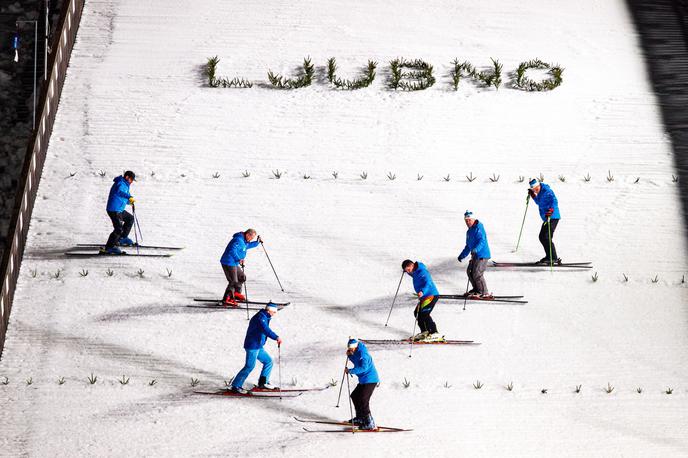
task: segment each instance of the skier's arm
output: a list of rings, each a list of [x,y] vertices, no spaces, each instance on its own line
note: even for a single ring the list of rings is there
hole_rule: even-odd
[[[354,365],[354,367],[349,369],[349,373],[355,375],[366,372],[369,368],[371,364],[372,359],[368,353],[361,355],[360,365]]]
[[[468,244],[467,244],[463,250],[459,255],[459,259],[463,259],[468,256],[469,252],[470,254],[471,249]]]
[[[247,248],[252,248],[256,247],[261,243],[258,241],[255,241],[247,243]]]
[[[233,241],[229,243],[231,244],[230,252],[231,256],[237,263],[243,259],[240,253],[239,244]]]
[[[427,272],[422,272],[420,276],[419,277],[421,281],[420,288],[419,292],[424,296],[426,295],[426,290],[428,286],[429,281],[428,280],[428,276]]]
[[[268,337],[273,340],[276,340],[280,337],[274,333],[270,328],[267,322],[267,320],[261,319],[259,321],[264,334]]]
[[[115,194],[116,196],[122,198],[127,199],[131,198],[131,197],[130,193],[124,190],[124,185],[120,184],[116,187]]]
[[[484,246],[486,241],[486,236],[485,238],[484,232],[479,230],[476,235],[477,241],[477,242],[473,248],[473,250],[477,252],[481,250]]]

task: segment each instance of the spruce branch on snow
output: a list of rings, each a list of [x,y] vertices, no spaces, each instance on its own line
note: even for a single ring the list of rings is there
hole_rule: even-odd
[[[337,88],[347,90],[354,90],[367,87],[375,80],[376,72],[377,62],[369,59],[364,75],[360,78],[352,80],[343,79],[336,76],[337,66],[335,57],[331,57],[328,61],[328,81]]]
[[[534,59],[520,64],[516,71],[516,80],[514,84],[515,87],[526,91],[549,91],[559,86],[562,82],[562,78],[563,68],[556,64],[545,63],[539,59]],[[527,77],[526,72],[530,69],[547,70],[548,78],[541,81],[537,82]]]
[[[450,73],[451,74],[454,90],[458,90],[458,86],[462,77],[467,76],[481,82],[486,86],[494,86],[497,90],[502,82],[502,78],[501,78],[503,66],[498,60],[491,58],[492,64],[492,72],[479,72],[470,62],[466,61],[460,63],[458,59],[454,59],[452,62],[453,67]]]
[[[433,74],[433,66],[420,59],[409,61],[402,58],[398,58],[390,61],[391,73],[389,83],[390,88],[396,90],[400,89],[406,91],[414,91],[427,89],[435,84],[436,80]],[[404,69],[411,69],[405,72]]]
[[[215,88],[219,87],[228,88],[250,88],[254,85],[250,81],[236,77],[231,80],[225,77],[218,78],[216,75],[217,67],[220,60],[217,55],[213,57],[207,58],[207,61],[204,73],[207,79],[208,86]]]
[[[311,61],[310,57],[305,57],[302,67],[303,69],[303,74],[297,78],[293,79],[286,78],[278,74],[273,73],[270,69],[268,72],[268,79],[273,87],[281,89],[295,89],[310,86],[313,80],[314,74],[314,66]]]

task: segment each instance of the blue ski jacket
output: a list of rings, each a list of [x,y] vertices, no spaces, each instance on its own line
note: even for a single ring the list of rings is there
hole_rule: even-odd
[[[123,212],[131,196],[129,192],[130,185],[123,176],[118,176],[113,180],[114,182],[110,190],[107,203],[106,210],[109,212]]]
[[[472,227],[468,228],[466,235],[466,245],[461,253],[460,252],[459,258],[463,259],[470,253],[474,258],[481,259],[489,259],[491,255],[484,226],[481,222],[477,221]]]
[[[415,262],[415,268],[410,275],[412,276],[414,289],[416,293],[420,292],[424,293],[420,299],[422,301],[425,297],[438,295],[439,293],[433,281],[429,272],[424,264],[420,262]]]
[[[245,258],[246,256],[247,249],[253,248],[259,245],[260,242],[256,241],[247,243],[244,237],[244,232],[239,232],[234,234],[231,240],[228,244],[222,256],[220,261],[222,265],[233,266],[239,265],[239,261]]]
[[[251,350],[261,349],[264,345],[268,337],[273,340],[277,340],[279,336],[270,329],[269,324],[271,317],[267,311],[263,309],[257,312],[250,320],[244,343],[244,349]]]
[[[558,206],[558,199],[548,184],[540,183],[541,188],[539,193],[533,199],[538,206],[540,215],[543,221],[547,221],[546,213],[549,208],[553,208],[553,214],[551,215],[551,219],[560,219],[560,214]]]
[[[354,367],[349,369],[349,373],[357,376],[360,384],[379,383],[380,381],[379,377],[371,356],[368,351],[364,343],[359,341],[356,351],[347,358],[353,363]]]

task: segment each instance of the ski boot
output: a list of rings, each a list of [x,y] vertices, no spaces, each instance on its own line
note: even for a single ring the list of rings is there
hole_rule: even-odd
[[[472,289],[468,291],[462,296],[466,297],[470,297],[470,296],[478,293],[479,292],[475,289]]]
[[[225,306],[237,307],[238,306],[236,302],[232,296],[231,295],[227,295],[229,296],[225,297],[222,303]]]
[[[115,255],[119,255],[126,254],[116,246],[114,246],[110,248],[100,248],[99,252],[100,254]]]
[[[440,334],[436,332],[436,333],[429,334],[423,339],[419,341],[421,342],[442,342],[445,340],[443,335]]]
[[[130,247],[135,246],[135,242],[130,239],[131,238],[125,237],[119,239],[118,244],[120,246],[126,247]]]
[[[374,420],[371,414],[369,414],[365,417],[364,417],[359,429],[367,431],[372,431],[377,430],[377,428]]]
[[[359,426],[359,427],[363,424],[364,420],[363,418],[357,416],[347,421],[347,423],[352,424],[355,426]]]
[[[416,341],[420,341],[427,337],[429,334],[429,332],[427,331],[423,331],[411,337],[411,340]]]
[[[233,392],[231,393],[243,394],[247,394],[248,392],[248,391],[240,387],[232,386],[229,391]]]
[[[246,297],[244,295],[239,292],[234,292],[234,299],[237,301],[245,302],[246,301]]]
[[[534,264],[543,265],[550,265],[550,259],[548,255],[537,262]],[[556,259],[552,259],[552,264],[555,265],[559,265],[563,264],[561,258],[554,258]]]
[[[480,294],[479,297],[482,300],[494,300],[494,296],[490,293],[483,293],[485,294]]]
[[[257,388],[260,390],[265,390],[280,391],[280,388],[272,385],[267,381],[265,377],[261,376],[259,378],[259,382]]]

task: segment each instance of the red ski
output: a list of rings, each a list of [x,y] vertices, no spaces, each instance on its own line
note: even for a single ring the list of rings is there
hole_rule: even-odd
[[[314,423],[332,425],[348,427],[348,429],[338,430],[310,430],[305,428],[303,429],[309,432],[344,432],[351,433],[352,431],[351,423],[343,421],[308,419],[304,419],[297,417],[293,417],[296,421],[304,423]],[[377,426],[376,430],[362,430],[356,427],[353,428],[353,432],[393,432],[412,431],[412,429],[406,429],[383,426]]]
[[[268,393],[302,392],[323,391],[329,388],[331,386],[329,385],[323,387],[305,388],[280,389],[273,389],[259,388],[257,385],[250,389],[250,392],[259,393],[267,392]]]
[[[475,342],[471,340],[443,340],[439,341],[432,341],[428,342],[424,341],[414,341],[412,345],[480,345],[480,342]],[[359,339],[367,344],[377,344],[381,345],[388,344],[392,345],[397,344],[403,344],[410,345],[412,340],[408,339]]]
[[[249,391],[245,393],[237,393],[227,389],[215,391],[214,392],[194,391],[195,394],[213,395],[231,397],[260,398],[274,398],[295,397],[300,396],[303,392],[289,392],[285,393],[277,391],[267,392],[257,392]]]

